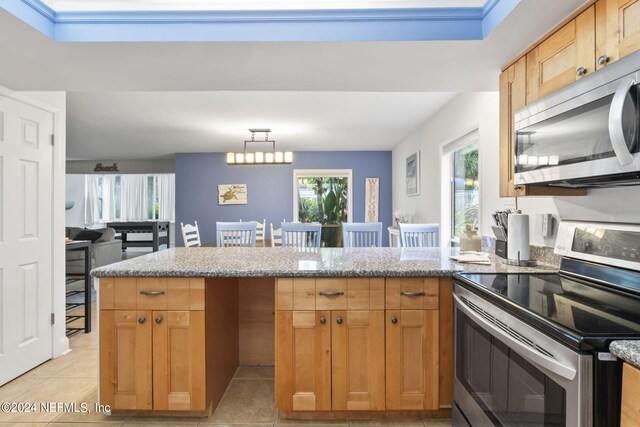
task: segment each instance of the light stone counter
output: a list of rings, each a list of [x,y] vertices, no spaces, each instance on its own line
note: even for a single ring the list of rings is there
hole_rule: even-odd
[[[221,248],[202,247],[198,248],[172,248],[95,269],[90,273],[96,277],[447,277],[459,272],[474,273],[550,273],[557,272],[557,268],[549,265],[541,265],[537,267],[514,267],[505,264],[498,258],[491,254],[491,265],[462,264],[451,261],[448,257],[458,253],[458,249],[452,248],[325,248],[312,252],[303,252],[290,248]]]
[[[640,368],[640,340],[622,340],[618,341],[615,341],[610,344],[610,352],[619,358],[639,368]]]

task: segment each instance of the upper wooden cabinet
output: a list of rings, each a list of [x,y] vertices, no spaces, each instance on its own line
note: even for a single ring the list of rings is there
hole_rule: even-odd
[[[640,49],[640,0],[600,0],[595,4],[596,10],[596,68],[599,69],[623,57]]]
[[[522,108],[526,105],[526,58],[522,57],[515,63],[501,73],[499,85],[500,97],[499,105],[500,125],[500,195],[503,197],[526,196],[526,186],[520,186],[516,188],[514,182],[514,123],[513,118],[516,111]]]
[[[527,89],[526,102],[530,103],[559,89],[595,71],[595,6],[591,6],[533,49],[526,55],[527,71]]]

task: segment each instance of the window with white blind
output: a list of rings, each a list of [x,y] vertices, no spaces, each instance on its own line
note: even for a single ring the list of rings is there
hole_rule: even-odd
[[[467,225],[471,225],[475,229],[479,229],[480,213],[480,186],[479,163],[479,130],[475,130],[446,145],[442,149],[442,216],[445,229],[454,245],[463,233]]]

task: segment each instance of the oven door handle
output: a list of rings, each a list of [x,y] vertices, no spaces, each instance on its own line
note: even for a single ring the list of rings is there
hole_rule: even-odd
[[[624,134],[622,119],[625,101],[631,89],[636,83],[633,78],[629,78],[622,81],[616,91],[611,104],[609,115],[609,133],[612,146],[619,163],[623,166],[633,163],[633,157],[628,147]]]
[[[540,353],[523,344],[484,318],[464,304],[457,295],[453,295],[457,307],[482,327],[490,333],[499,337],[508,344],[508,346],[516,351],[531,362],[548,370],[570,381],[576,377],[577,371],[574,367],[566,365],[554,359]]]

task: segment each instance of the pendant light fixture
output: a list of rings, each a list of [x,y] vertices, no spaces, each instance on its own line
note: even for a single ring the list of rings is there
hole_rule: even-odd
[[[268,129],[248,129],[251,134],[251,140],[244,140],[244,148],[243,152],[228,152],[226,156],[226,161],[227,165],[242,165],[265,164],[291,164],[293,159],[292,152],[286,152],[276,151],[275,140],[269,140],[269,134],[272,130],[267,128]],[[247,143],[252,143],[255,142],[266,142],[272,144],[272,150],[264,152],[263,151],[247,152]],[[265,133],[265,138],[263,140],[256,141],[255,136],[256,133]]]

